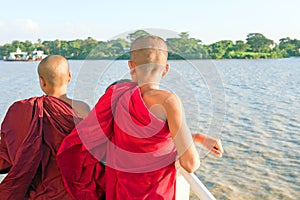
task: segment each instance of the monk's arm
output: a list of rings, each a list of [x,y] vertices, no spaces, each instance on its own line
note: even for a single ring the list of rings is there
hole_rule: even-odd
[[[198,153],[196,149],[189,129],[186,123],[184,112],[182,105],[179,99],[172,93],[165,102],[164,107],[166,111],[167,119],[170,132],[177,150],[177,153],[179,157],[179,161],[181,166],[188,172],[192,172],[196,170],[200,165],[200,161]]]
[[[197,133],[192,135],[193,139],[193,141],[198,143],[202,145],[211,152],[215,155],[219,157],[222,157],[222,155],[224,152],[222,145],[221,140],[201,133]]]
[[[5,134],[1,133],[0,150],[0,174],[8,173],[11,167],[12,166],[9,158],[8,151],[4,135]]]

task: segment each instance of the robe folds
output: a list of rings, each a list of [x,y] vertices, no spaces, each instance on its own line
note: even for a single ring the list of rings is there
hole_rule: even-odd
[[[170,134],[167,122],[159,119],[152,114],[146,106],[143,100],[139,89],[135,83],[131,82],[127,83],[121,83],[110,86],[87,117],[76,126],[71,133],[64,139],[57,155],[57,159],[63,178],[66,187],[71,196],[76,200],[85,199],[96,199],[119,200],[123,199],[152,200],[175,199],[175,184],[176,170],[174,164],[176,157],[176,150]]]
[[[16,200],[27,199],[49,199],[54,200],[71,199],[63,184],[62,178],[56,162],[56,157],[57,151],[63,139],[74,127],[81,119],[73,110],[71,106],[64,102],[54,97],[48,96],[41,96],[15,102],[9,109],[5,117],[1,126],[0,163],[0,172],[9,172],[0,185],[0,199],[12,199]]]

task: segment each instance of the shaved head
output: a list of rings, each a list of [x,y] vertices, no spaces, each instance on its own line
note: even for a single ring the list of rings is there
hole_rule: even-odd
[[[63,85],[67,83],[70,74],[68,61],[63,57],[58,55],[50,55],[52,56],[48,56],[40,62],[38,68],[38,72],[39,76],[43,78],[53,87],[58,87]]]
[[[161,64],[165,64],[167,61],[168,54],[168,50],[167,46],[165,42],[162,38],[155,36],[150,36],[143,36],[137,39],[133,42],[131,46],[130,51],[131,60],[135,62],[138,65],[153,63]]]

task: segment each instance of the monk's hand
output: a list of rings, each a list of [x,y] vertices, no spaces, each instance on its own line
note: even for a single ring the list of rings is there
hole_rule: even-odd
[[[193,141],[201,144],[211,152],[217,156],[220,157],[222,157],[222,155],[224,152],[221,142],[221,140],[204,134],[199,133],[197,134],[193,134]]]

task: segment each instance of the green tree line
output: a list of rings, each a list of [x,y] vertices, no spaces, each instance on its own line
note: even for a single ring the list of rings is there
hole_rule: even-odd
[[[273,40],[266,38],[262,33],[251,33],[247,35],[246,41],[239,40],[234,42],[230,40],[222,40],[209,45],[203,44],[201,39],[191,38],[187,32],[181,32],[177,38],[167,38],[166,40],[169,50],[169,58],[172,59],[247,59],[274,58],[282,58],[300,56],[300,40],[292,39],[288,37],[280,39],[277,45]],[[106,41],[99,41],[93,38],[89,37],[83,40],[79,39],[68,41],[64,40],[44,41],[39,40],[35,43],[28,41],[23,42],[16,40],[11,43],[0,46],[0,58],[8,56],[10,52],[15,52],[18,46],[21,50],[29,53],[35,50],[43,50],[45,54],[49,55],[58,54],[64,56],[69,59],[129,59],[129,50],[131,42],[137,38],[144,35],[149,35],[149,33],[143,30],[139,30],[127,35],[127,39],[120,39],[122,38]]]

